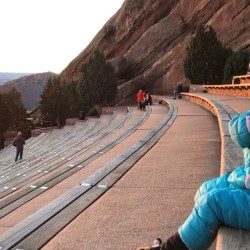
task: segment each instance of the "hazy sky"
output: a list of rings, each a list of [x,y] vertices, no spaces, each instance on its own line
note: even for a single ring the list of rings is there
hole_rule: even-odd
[[[0,30],[1,34],[0,43],[0,72],[18,72],[37,73],[51,71],[59,74],[89,43],[108,20],[121,7],[124,0],[0,0]]]

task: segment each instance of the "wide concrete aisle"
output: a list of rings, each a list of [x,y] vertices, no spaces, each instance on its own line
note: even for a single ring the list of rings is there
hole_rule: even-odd
[[[43,250],[69,249],[114,250],[123,250],[133,249],[136,245],[149,245],[156,236],[164,239],[173,234],[190,213],[193,206],[193,198],[197,189],[203,181],[219,175],[220,165],[220,138],[217,118],[200,106],[184,100],[170,100],[177,104],[178,108],[177,118],[169,129],[153,148],[140,160],[134,166],[119,182],[79,216],[46,245]]]

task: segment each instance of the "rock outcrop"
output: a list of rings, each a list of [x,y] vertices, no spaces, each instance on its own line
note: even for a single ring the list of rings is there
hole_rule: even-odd
[[[244,0],[164,0],[126,0],[120,9],[103,27],[97,34],[88,46],[61,72],[60,76],[66,80],[77,79],[79,75],[79,68],[81,64],[85,62],[96,48],[103,52],[106,57],[113,65],[119,81],[119,91],[118,104],[127,104],[130,100],[134,99],[135,92],[140,88],[149,91],[153,94],[168,94],[173,92],[177,82],[181,81],[184,85],[188,86],[189,82],[184,76],[183,61],[186,52],[186,48],[197,27],[201,24],[207,24],[213,26],[217,34],[218,39],[222,42],[224,46],[230,47],[234,50],[241,48],[250,52],[250,0]]]

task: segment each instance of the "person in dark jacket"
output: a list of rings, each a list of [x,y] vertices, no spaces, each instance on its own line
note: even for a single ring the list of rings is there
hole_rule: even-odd
[[[219,227],[223,225],[245,230],[250,230],[250,110],[236,116],[229,122],[229,130],[232,140],[243,149],[244,159],[244,165],[238,166],[231,172],[204,182],[198,190],[194,199],[195,203],[192,212],[183,224],[178,228],[177,232],[163,243],[161,247],[162,250],[186,250],[190,249],[195,250],[203,250],[208,249],[216,237]]]
[[[179,100],[181,97],[180,93],[183,92],[183,85],[180,83],[178,83],[176,89],[174,91],[174,98],[172,99],[176,99],[178,96]]]
[[[3,135],[1,135],[0,138],[0,150],[4,149],[4,142],[6,141]]]
[[[15,163],[18,159],[19,156],[21,161],[22,158],[23,156],[23,150],[25,143],[25,141],[23,137],[22,138],[22,133],[20,130],[17,134],[17,137],[14,139],[13,144],[16,148],[16,152]]]

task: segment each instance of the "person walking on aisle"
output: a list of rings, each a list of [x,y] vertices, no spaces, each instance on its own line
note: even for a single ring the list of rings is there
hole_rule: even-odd
[[[16,152],[15,163],[18,159],[19,156],[20,160],[22,159],[23,155],[23,150],[25,143],[25,141],[23,137],[22,138],[22,133],[20,130],[17,134],[16,138],[14,139],[13,144],[16,148]]]

